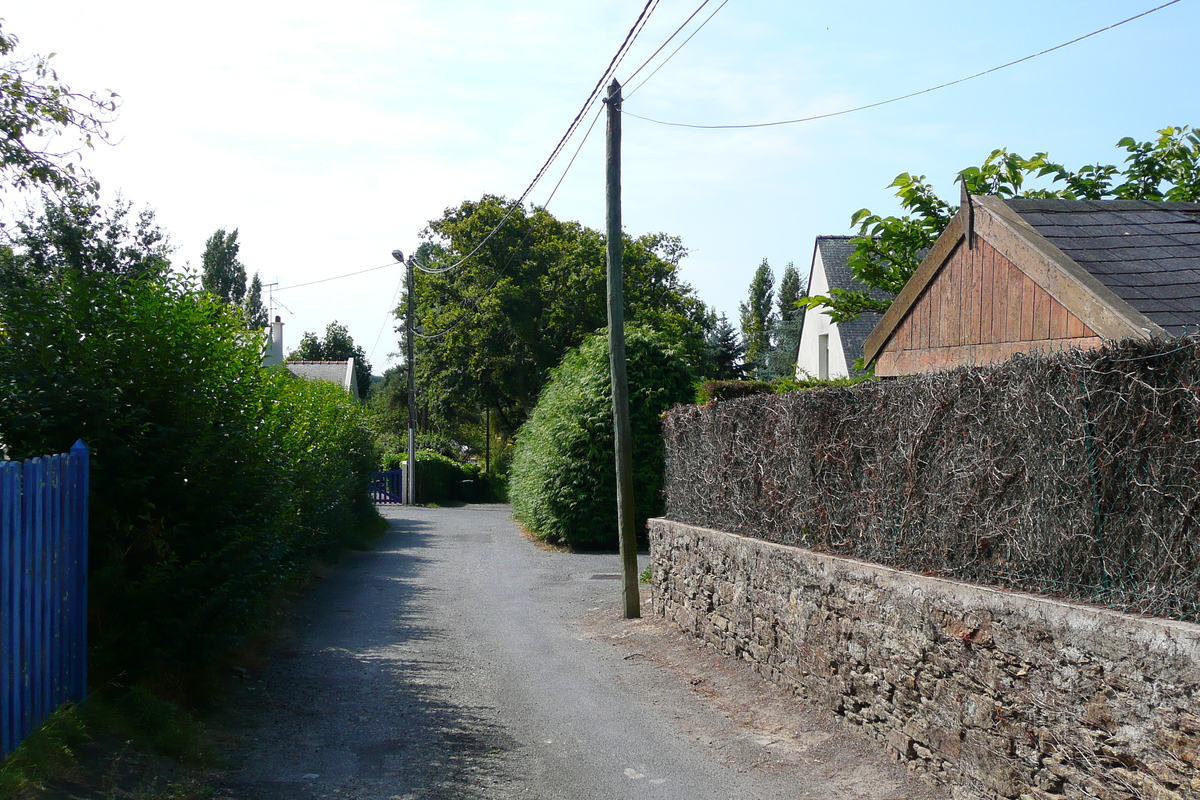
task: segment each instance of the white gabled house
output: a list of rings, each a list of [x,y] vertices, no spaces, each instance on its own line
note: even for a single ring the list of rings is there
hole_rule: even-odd
[[[821,307],[808,309],[804,316],[797,353],[796,377],[827,379],[856,376],[862,373],[853,369],[854,362],[863,356],[863,345],[882,315],[874,313],[863,313],[857,319],[839,324],[834,323]],[[829,294],[830,289],[870,289],[866,285],[854,280],[848,266],[848,260],[854,249],[853,236],[817,236],[806,292],[809,296]]]

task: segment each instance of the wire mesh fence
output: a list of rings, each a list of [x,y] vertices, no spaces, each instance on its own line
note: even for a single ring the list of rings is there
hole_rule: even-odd
[[[892,381],[754,397],[674,409],[666,416],[666,516],[676,520],[940,576],[1096,603],[1123,610],[1200,622],[1200,335],[1169,342],[1123,343],[1092,351],[1071,351],[1053,356],[1018,356],[997,367],[968,368]]]

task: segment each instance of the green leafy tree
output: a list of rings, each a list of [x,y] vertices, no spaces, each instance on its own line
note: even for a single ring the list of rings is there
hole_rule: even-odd
[[[774,275],[765,257],[755,272],[749,287],[748,299],[739,306],[741,322],[741,333],[745,351],[744,357],[747,371],[757,377],[765,367],[767,355],[771,347],[770,336],[775,320],[772,310],[774,282]]]
[[[415,364],[420,406],[429,410],[428,421],[451,436],[468,426],[478,426],[486,408],[491,410],[494,427],[503,439],[512,435],[531,412],[550,372],[567,350],[580,344],[587,335],[606,326],[605,241],[603,234],[577,223],[559,220],[542,208],[527,208],[491,195],[449,209],[425,229],[417,260],[427,271],[416,274],[417,340]],[[706,360],[705,334],[710,321],[708,311],[678,274],[678,264],[687,252],[677,238],[658,233],[624,240],[626,319],[647,324],[672,339],[696,366]],[[406,306],[403,300],[396,313],[403,320]],[[485,240],[507,214],[510,219]]]
[[[510,474],[509,495],[516,518],[542,540],[579,547],[615,547],[617,543],[616,479],[608,341],[606,331],[590,336],[579,348],[569,351],[551,376],[533,412],[517,434]],[[643,531],[646,519],[661,513],[664,455],[660,416],[673,405],[690,400],[695,376],[686,354],[673,345],[668,336],[636,324],[626,328],[627,371],[629,384],[635,495],[634,504],[635,528]]]
[[[991,194],[1002,198],[1025,197],[1080,199],[1135,199],[1200,202],[1200,133],[1188,126],[1163,128],[1154,139],[1141,142],[1126,136],[1116,144],[1127,153],[1123,167],[1094,163],[1072,170],[1051,160],[1045,152],[1026,158],[1002,148],[993,150],[981,165],[962,169],[957,179],[971,195]],[[850,320],[867,311],[883,313],[919,265],[922,258],[959,210],[938,196],[923,175],[899,174],[891,184],[905,212],[902,216],[883,216],[862,208],[852,216],[851,225],[857,227],[856,248],[848,264],[853,275],[867,286],[882,290],[890,297],[883,300],[866,290],[831,289],[829,296],[814,296],[805,300],[808,308],[819,308],[835,322]]]
[[[324,339],[318,338],[314,332],[304,332],[296,349],[288,354],[286,361],[343,361],[354,358],[355,377],[360,398],[366,399],[370,390],[371,374],[371,367],[361,346],[356,344],[345,326],[335,320],[326,326]]]
[[[216,297],[234,305],[240,305],[246,292],[246,270],[238,258],[240,246],[238,242],[238,229],[227,233],[223,228],[217,230],[206,242],[205,249],[202,256],[202,286]]]
[[[92,148],[95,141],[108,141],[104,126],[112,119],[117,107],[117,94],[79,93],[61,81],[50,64],[52,56],[13,57],[18,45],[17,36],[0,30],[0,55],[7,58],[0,66],[0,141],[0,188],[21,190],[41,188],[56,194],[83,193],[95,195],[99,184],[87,172],[77,167],[71,157],[84,148]],[[68,142],[64,148],[51,147],[59,142]]]
[[[269,325],[268,312],[262,301],[262,281],[257,271],[251,280],[242,303],[243,313],[246,319],[248,327],[252,330],[259,330],[265,328]]]
[[[367,405],[370,424],[374,434],[377,448],[384,456],[406,452],[407,442],[406,434],[408,419],[407,369],[404,365],[388,368],[380,379],[372,385]]]
[[[119,200],[110,208],[105,208],[79,192],[60,199],[43,198],[40,213],[23,215],[15,225],[15,238],[9,245],[19,247],[21,269],[49,277],[73,272],[110,274],[131,278],[164,276],[169,270],[173,248],[166,233],[156,224],[152,210],[146,209],[134,215],[130,202]]]

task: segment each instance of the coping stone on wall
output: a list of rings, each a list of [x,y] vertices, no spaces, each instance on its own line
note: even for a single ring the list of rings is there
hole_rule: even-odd
[[[653,611],[726,653],[748,660],[765,678],[810,697],[880,739],[902,760],[956,786],[961,796],[985,798],[1138,797],[1172,798],[1200,797],[1200,625],[1147,617],[928,576],[661,519],[650,520]]]

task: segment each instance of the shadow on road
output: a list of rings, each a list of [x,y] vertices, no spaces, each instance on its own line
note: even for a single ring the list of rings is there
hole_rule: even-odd
[[[231,756],[242,768],[213,783],[224,796],[242,798],[392,798],[497,796],[488,787],[506,783],[500,756],[518,745],[494,721],[494,710],[451,701],[460,680],[448,641],[455,631],[433,624],[440,603],[437,591],[422,583],[435,543],[429,523],[411,518],[395,518],[372,552],[352,554],[317,585],[300,606],[295,635],[285,642],[256,682],[239,687],[230,699],[235,734]]]

